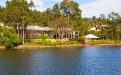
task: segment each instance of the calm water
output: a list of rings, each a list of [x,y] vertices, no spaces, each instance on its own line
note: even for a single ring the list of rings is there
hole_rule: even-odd
[[[0,75],[121,75],[121,53],[120,46],[89,46],[85,47],[74,47],[56,48],[48,48],[38,49],[32,50],[34,49],[28,50],[1,50],[0,53]]]

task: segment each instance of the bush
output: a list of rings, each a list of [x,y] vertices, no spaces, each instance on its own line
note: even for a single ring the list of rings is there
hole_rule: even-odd
[[[56,42],[49,42],[48,45],[53,46],[55,46],[59,44]]]
[[[32,43],[35,44],[42,44],[42,41],[40,40],[33,40]]]
[[[63,44],[62,41],[56,41],[57,45],[62,45]]]
[[[121,44],[121,41],[119,40],[92,40],[88,43],[92,45],[97,44]]]
[[[46,40],[50,38],[49,37],[47,34],[41,34],[41,36],[40,36],[43,42],[44,41]]]
[[[92,45],[96,44],[94,40],[92,40],[88,43],[91,45]]]
[[[26,42],[25,40],[25,44],[32,44],[32,41],[31,40],[27,40]]]
[[[80,40],[75,38],[73,39],[69,39],[69,41],[78,41]]]
[[[79,42],[77,41],[70,41],[71,44],[77,44]]]
[[[5,46],[5,47],[9,49],[17,46],[21,43],[21,40],[19,39],[17,34],[16,33],[15,29],[11,28],[0,27],[0,43]]]
[[[79,39],[79,41],[83,44],[85,44],[85,37],[84,36],[80,36]]]

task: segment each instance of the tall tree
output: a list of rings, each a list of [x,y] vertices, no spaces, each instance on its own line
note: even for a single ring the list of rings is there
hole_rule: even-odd
[[[42,13],[41,20],[41,22],[45,28],[46,27],[49,26],[49,22],[53,20],[52,11],[50,8],[47,8],[45,12],[44,10]]]
[[[68,26],[67,18],[66,18],[62,16],[50,22],[50,27],[54,28],[55,35],[58,35],[59,37],[59,38],[63,39],[64,35],[68,34],[66,33],[70,31],[68,30],[72,27],[69,25]]]
[[[78,3],[71,0],[63,0],[60,4],[60,9],[63,14],[63,15],[68,17],[68,25],[71,24],[75,30],[77,30],[81,31],[79,28],[79,26],[81,26],[82,19],[81,14],[82,12],[79,8],[79,7]]]
[[[81,25],[79,27],[81,31],[80,32],[82,36],[84,36],[88,34],[88,31],[91,26],[90,19],[88,18],[83,18],[82,21]]]
[[[52,9],[52,13],[54,16],[54,18],[60,17],[61,15],[59,4],[56,3],[53,7]]]
[[[120,36],[117,35],[118,23],[118,22],[120,18],[119,14],[114,12],[110,12],[112,13],[108,14],[108,18],[110,22],[109,23],[110,26],[112,39],[118,39],[116,38]]]
[[[30,9],[33,5],[33,3],[31,0],[30,4],[25,0],[13,0],[9,1],[7,0],[6,3],[6,8],[4,12],[5,14],[4,23],[6,23],[6,25],[13,26],[18,28],[18,26],[21,26],[22,28],[22,36],[23,34],[22,39],[23,37],[22,41],[23,39],[23,45],[24,43],[24,27],[27,25],[28,21],[28,12],[30,12],[30,11],[29,7]],[[19,35],[19,30],[18,33]]]
[[[100,31],[100,35],[101,39],[102,39],[106,38],[108,30],[107,31],[108,26],[107,23],[107,19],[106,19],[104,14],[100,14],[100,17],[98,19],[98,23]]]

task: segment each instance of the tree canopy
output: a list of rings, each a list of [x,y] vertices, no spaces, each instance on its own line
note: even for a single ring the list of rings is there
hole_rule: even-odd
[[[41,11],[36,10],[35,6],[34,5],[34,0],[33,1],[31,0],[29,4],[26,0],[7,0],[6,3],[6,7],[1,7],[0,5],[0,22],[3,22],[5,26],[10,26],[14,27],[18,32],[20,31],[16,28],[18,28],[22,27],[23,43],[24,41],[24,27],[28,26],[29,25],[36,25],[40,26],[45,27],[49,26],[55,28],[55,31],[56,29],[61,36],[59,29],[56,28],[60,27],[58,26],[64,24],[64,27],[70,28],[75,31],[79,31],[80,32],[80,36],[84,36],[89,33],[92,33],[99,36],[102,39],[121,39],[121,17],[118,13],[114,12],[109,13],[108,15],[100,14],[100,17],[92,16],[92,18],[82,18],[82,11],[84,11],[79,8],[79,4],[73,0],[62,0],[62,1],[59,5],[58,3],[54,4],[52,8],[48,8],[44,11],[41,12]],[[89,31],[92,27],[96,27],[95,28],[100,31]],[[57,32],[53,33],[56,34]],[[110,34],[110,35],[108,34],[109,32]],[[106,27],[103,26],[105,25]]]

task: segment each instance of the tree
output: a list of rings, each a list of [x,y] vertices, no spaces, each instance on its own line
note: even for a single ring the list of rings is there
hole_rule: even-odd
[[[21,41],[18,37],[15,30],[16,29],[3,27],[0,26],[0,44],[4,45],[5,47],[9,49],[17,46],[21,43]]]
[[[59,35],[59,38],[63,39],[64,35],[68,33],[66,32],[69,32],[69,29],[72,27],[69,25],[68,24],[67,18],[66,18],[63,16],[60,17],[50,22],[50,27],[54,28],[54,30],[53,30],[55,33],[55,35]]]
[[[2,17],[3,14],[4,8],[0,6],[0,22],[4,21],[3,20],[3,17],[2,19],[3,16]]]
[[[41,22],[42,26],[46,27],[49,26],[49,22],[53,20],[52,10],[49,8],[46,9],[46,10],[42,12],[41,17]]]
[[[7,0],[6,3],[6,7],[4,12],[5,14],[4,19],[4,23],[7,23],[5,25],[9,26],[16,27],[18,31],[18,36],[19,34],[18,26],[21,26],[22,28],[22,40],[24,45],[24,34],[25,36],[24,31],[25,30],[24,27],[27,26],[28,22],[28,12],[32,12],[30,10],[30,8],[31,10],[33,5],[34,7],[33,2],[32,0],[31,1],[29,4],[26,0],[13,0],[9,1]]]
[[[32,7],[34,7],[34,2],[31,0],[29,4],[30,9],[32,10]]]
[[[80,32],[81,35],[84,36],[88,34],[88,31],[91,26],[91,24],[89,20],[89,18],[83,18],[81,24],[78,28],[80,28],[81,31]]]
[[[106,29],[110,26],[107,25],[107,19],[106,19],[104,14],[100,14],[100,17],[98,19],[98,23],[100,31],[100,35],[101,39],[109,38],[107,37],[108,33],[108,29]]]
[[[79,4],[78,3],[71,0],[64,0],[60,3],[60,7],[62,14],[63,12],[63,15],[68,17],[68,25],[71,24],[75,30],[81,30],[79,29],[78,29],[81,24],[82,19],[81,14],[82,12],[79,8]]]
[[[53,7],[52,9],[52,13],[54,16],[54,18],[60,17],[61,15],[59,4],[56,3]]]
[[[121,17],[117,14],[119,13],[111,12],[112,13],[108,14],[109,23],[110,27],[110,32],[113,40],[114,39],[119,39],[116,37],[119,37],[117,33],[118,25],[119,22],[118,22],[120,18]]]

